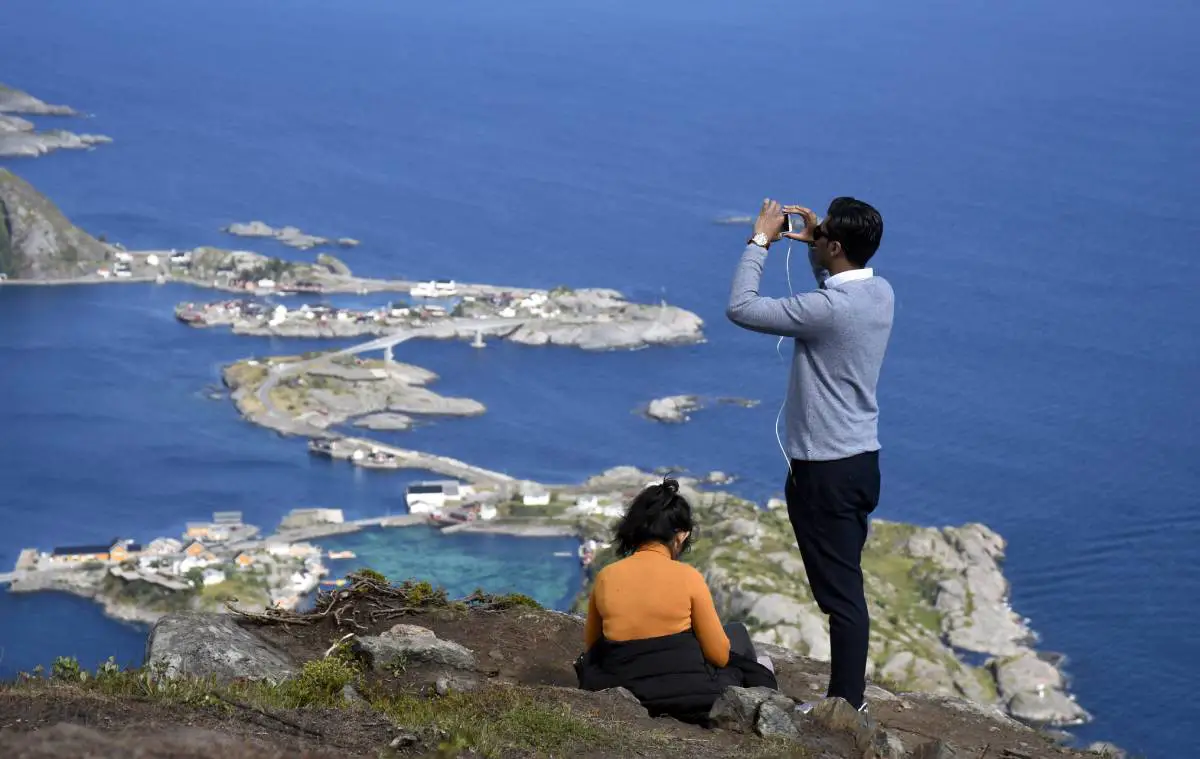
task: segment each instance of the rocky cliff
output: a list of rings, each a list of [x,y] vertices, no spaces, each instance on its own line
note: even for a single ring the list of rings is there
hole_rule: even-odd
[[[12,279],[52,279],[76,277],[92,273],[114,254],[111,248],[72,224],[53,203],[11,171],[0,168],[0,273]]]
[[[690,759],[793,757],[875,759],[999,757],[1037,759],[1085,756],[995,711],[966,701],[870,686],[871,716],[863,716],[836,698],[805,715],[794,710],[796,700],[812,700],[828,675],[822,663],[781,649],[771,649],[780,689],[729,689],[713,708],[711,729],[651,717],[627,690],[586,693],[576,689],[572,663],[582,644],[582,619],[541,609],[526,597],[475,595],[455,601],[425,583],[390,584],[374,573],[362,572],[348,586],[322,598],[313,612],[221,616],[186,612],[163,617],[149,634],[144,667],[124,671],[113,663],[86,673],[71,659],[58,659],[47,680],[34,674],[0,687],[0,755],[30,757],[136,756],[151,759],[267,757],[656,757]]]
[[[1088,721],[1091,716],[1068,695],[1066,678],[1057,666],[1058,657],[1034,651],[1035,634],[1008,604],[1009,587],[1001,568],[1005,545],[1003,538],[980,523],[948,528],[927,528],[875,519],[863,556],[864,581],[872,620],[868,673],[897,687],[954,696],[1001,708],[1016,717],[1036,724],[1070,725]],[[704,573],[723,618],[744,622],[757,639],[825,661],[830,657],[826,619],[812,597],[783,502],[774,499],[766,509],[727,493],[699,491],[685,478],[683,491],[695,508],[701,536],[686,559]],[[653,478],[633,468],[617,468],[590,480],[585,486],[592,490],[606,486],[632,488]],[[613,520],[597,520],[588,529],[599,540],[611,534]],[[597,570],[614,557],[602,550],[593,565]],[[967,658],[983,660],[981,667],[968,662]]]

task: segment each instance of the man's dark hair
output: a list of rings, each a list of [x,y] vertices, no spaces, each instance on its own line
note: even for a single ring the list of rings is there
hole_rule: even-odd
[[[671,546],[677,533],[686,531],[690,533],[680,550],[681,554],[689,548],[694,536],[694,527],[691,507],[687,500],[678,493],[678,481],[666,477],[661,484],[647,486],[635,497],[615,529],[614,540],[617,554],[623,557],[631,555],[644,544],[657,542]]]
[[[869,204],[851,197],[837,197],[830,204],[826,218],[822,226],[830,240],[840,242],[848,261],[857,267],[864,267],[877,250],[881,241],[883,230],[882,218],[879,212]]]

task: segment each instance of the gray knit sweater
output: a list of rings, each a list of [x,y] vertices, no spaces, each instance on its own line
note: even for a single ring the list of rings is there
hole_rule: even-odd
[[[877,384],[893,321],[895,295],[889,283],[880,276],[857,279],[778,299],[758,295],[766,251],[757,245],[747,245],[735,273],[726,314],[734,323],[754,331],[795,339],[785,410],[786,446],[790,458],[813,461],[835,460],[880,449],[877,430],[878,408],[876,396]]]

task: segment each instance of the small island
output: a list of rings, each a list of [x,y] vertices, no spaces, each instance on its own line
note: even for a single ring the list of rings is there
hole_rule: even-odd
[[[758,405],[759,401],[741,398],[727,397],[712,399],[707,399],[697,395],[674,395],[653,400],[640,410],[648,418],[662,423],[677,424],[690,420],[690,414],[714,404],[739,406],[745,408],[752,408]]]
[[[105,135],[77,134],[64,130],[35,131],[35,126],[31,121],[10,114],[20,114],[42,116],[79,116],[77,112],[68,106],[48,104],[29,94],[0,83],[0,157],[36,157],[60,149],[86,149],[113,141]]]
[[[244,360],[224,368],[223,377],[240,412],[251,421],[287,434],[320,435],[331,426],[353,420],[355,425],[375,429],[407,429],[413,424],[413,416],[434,417],[472,416],[484,413],[485,407],[472,399],[443,397],[425,387],[437,377],[423,368],[390,360],[365,360],[351,355],[319,354]]]
[[[285,245],[303,250],[334,243],[341,247],[356,247],[360,242],[354,238],[344,237],[333,239],[308,234],[293,226],[275,228],[261,221],[256,221],[245,223],[233,223],[221,230],[235,236],[254,238],[265,238],[274,239]]]

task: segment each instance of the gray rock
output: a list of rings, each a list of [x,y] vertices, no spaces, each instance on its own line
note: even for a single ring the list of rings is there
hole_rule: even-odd
[[[790,708],[782,708],[774,700],[767,700],[760,705],[755,721],[754,730],[759,736],[766,738],[781,738],[791,740],[799,740],[801,734],[793,721]]]
[[[739,733],[747,733],[756,729],[759,709],[766,702],[773,703],[783,711],[788,712],[794,707],[794,701],[776,690],[764,687],[747,688],[737,687],[729,687],[716,701],[710,711],[709,720],[713,726]]]
[[[1094,742],[1086,747],[1087,752],[1114,759],[1124,759],[1128,756],[1127,752],[1122,749],[1118,746],[1109,742],[1102,741],[1098,742]]]
[[[33,131],[34,127],[33,123],[19,117],[0,114],[0,135],[8,133],[29,132]]]
[[[440,640],[431,630],[414,625],[399,624],[378,636],[364,636],[353,639],[354,648],[365,655],[373,668],[385,668],[391,662],[397,659],[407,662],[427,662],[440,664],[460,669],[474,669],[476,665],[475,655],[467,648],[452,641]]]
[[[409,430],[413,424],[412,417],[402,414],[385,412],[367,415],[353,421],[354,426],[374,430]]]
[[[864,751],[873,744],[877,727],[869,714],[860,712],[844,699],[835,697],[820,700],[807,715],[808,719],[829,731],[849,733],[853,738],[857,747]]]
[[[389,748],[394,749],[400,749],[412,746],[419,742],[418,735],[405,731],[399,734],[390,741]]]
[[[640,699],[630,691],[623,687],[605,689],[598,692],[605,694],[609,694],[613,696],[641,706],[642,705]]]
[[[24,92],[0,83],[0,112],[42,115],[69,116],[78,115],[76,111],[68,106],[48,104],[35,97]]]
[[[875,759],[906,759],[906,750],[902,741],[895,733],[882,729],[877,729],[873,737],[872,748]]]
[[[7,231],[0,224],[0,272],[14,279],[44,279],[76,277],[94,273],[110,254],[109,247],[70,223],[56,206],[27,183],[6,169],[0,168],[0,219],[7,219]]]
[[[245,237],[266,238],[270,238],[275,236],[276,232],[272,227],[261,221],[253,221],[246,223],[233,223],[223,229],[226,233],[237,236]]]
[[[170,679],[185,677],[212,678],[221,683],[241,679],[278,682],[298,674],[295,665],[286,654],[237,624],[232,618],[226,615],[191,612],[176,612],[163,617],[152,628],[147,641],[145,663],[152,673]]]
[[[1064,726],[1078,725],[1090,721],[1091,715],[1062,691],[1054,690],[1046,690],[1040,694],[1036,692],[1027,692],[1019,693],[1008,702],[1008,712],[1020,720],[1041,725]]]
[[[481,686],[480,681],[475,678],[458,674],[447,673],[440,676],[435,680],[435,692],[440,696],[445,696],[451,693],[469,693],[478,690]]]
[[[322,253],[317,256],[317,263],[326,269],[330,273],[337,276],[351,276],[351,270],[346,264],[336,257],[326,253]]]
[[[911,759],[956,759],[959,755],[953,745],[940,740],[935,740],[923,744],[917,747],[911,755]]]
[[[868,702],[897,702],[901,700],[899,696],[875,684],[867,684],[865,691],[865,697]]]
[[[361,696],[352,684],[347,683],[342,690],[342,695],[343,699],[346,703],[357,704],[361,704],[366,703],[365,699]]]
[[[689,413],[700,408],[699,400],[696,396],[686,395],[679,395],[655,399],[651,401],[646,408],[646,416],[657,421],[668,423],[681,423],[689,419]]]

